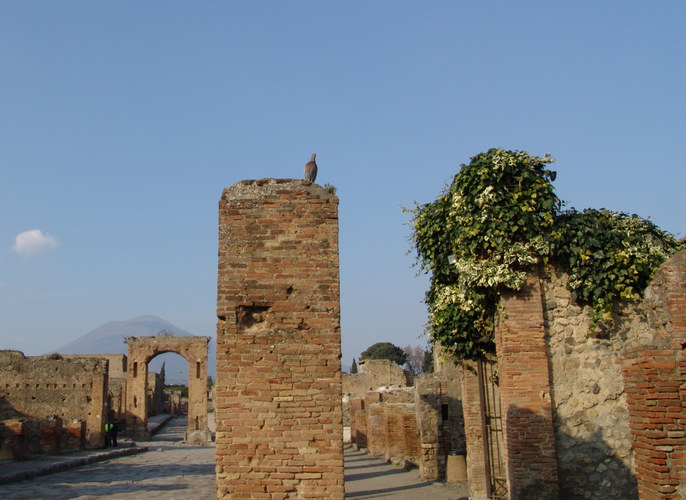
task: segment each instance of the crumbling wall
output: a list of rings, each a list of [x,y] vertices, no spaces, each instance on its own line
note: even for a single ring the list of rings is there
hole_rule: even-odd
[[[447,418],[444,422],[444,426],[447,425],[446,431],[448,436],[449,442],[446,446],[450,454],[461,455],[466,455],[466,449],[463,410],[462,392],[461,383],[461,367],[452,360],[441,360],[439,355],[440,351],[440,346],[434,345],[434,358],[435,374],[441,382],[442,388],[443,406],[442,411]]]
[[[216,455],[218,497],[225,498],[344,498],[340,347],[340,301],[338,257],[338,198],[316,184],[292,180],[264,179],[257,181],[244,181],[224,190],[219,205],[219,251],[217,308]]]
[[[625,305],[613,331],[600,337],[589,334],[590,317],[588,308],[583,309],[574,302],[567,287],[568,276],[553,267],[548,267],[541,280],[544,303],[544,319],[548,342],[557,451],[560,494],[563,498],[613,498],[624,499],[637,498],[636,484],[633,473],[633,452],[625,387],[620,361],[626,348],[639,342],[651,342],[652,334],[639,305]]]
[[[188,385],[188,424],[186,440],[192,431],[194,437],[208,442],[210,438],[207,413],[207,356],[210,337],[198,336],[177,336],[164,334],[155,336],[139,337],[128,337],[126,341],[128,349],[126,391],[126,433],[136,439],[150,440],[147,422],[149,410],[150,395],[148,391],[148,363],[159,354],[174,352],[182,356],[188,363],[189,370]]]
[[[370,455],[383,457],[387,460],[397,464],[411,465],[419,468],[421,477],[426,480],[437,480],[445,477],[446,455],[449,451],[447,442],[443,437],[444,428],[443,421],[445,394],[445,387],[437,377],[427,374],[415,378],[413,387],[389,388],[385,386],[374,391],[368,391],[364,398],[355,398],[350,400],[351,416],[351,436],[353,444],[360,449],[366,449]]]
[[[108,363],[106,359],[77,358],[63,359],[58,355],[38,357],[25,357],[20,351],[0,351],[0,410],[2,419],[25,418],[29,423],[29,451],[39,451],[41,421],[58,417],[66,426],[76,421],[85,422],[86,439],[91,446],[101,446],[104,441],[103,430],[107,389]]]
[[[59,354],[64,359],[84,358],[97,359],[106,359],[108,362],[108,384],[107,406],[110,418],[117,421],[123,426],[123,423],[126,404],[126,372],[127,356],[123,354]]]
[[[576,305],[566,287],[567,276],[552,267],[529,275],[526,286],[518,292],[502,295],[496,329],[497,376],[505,447],[504,454],[510,498],[528,498],[535,492],[538,498],[683,498],[686,493],[686,393],[683,382],[686,378],[686,251],[681,251],[661,266],[647,290],[644,302],[625,304],[616,316],[614,330],[601,334],[589,334],[589,311]],[[479,390],[476,378],[465,371],[462,378],[462,387],[471,495],[476,496],[486,494],[488,471],[484,466]]]
[[[657,272],[645,293],[644,310],[653,335],[649,342],[642,337],[626,349],[621,363],[625,383],[632,441],[634,448],[635,475],[637,480],[639,498],[686,498],[686,344],[686,251],[681,251],[663,265]]]
[[[396,363],[392,361],[384,359],[375,360],[371,359],[367,359],[359,361],[359,372],[355,374],[343,374],[342,381],[343,386],[342,390],[343,394],[347,394],[354,398],[363,398],[366,392],[376,390],[381,387],[405,387],[409,386],[406,372]]]

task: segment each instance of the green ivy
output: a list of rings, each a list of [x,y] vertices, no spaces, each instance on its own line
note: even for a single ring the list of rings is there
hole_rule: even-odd
[[[420,269],[431,274],[431,282],[425,298],[429,311],[428,331],[433,341],[439,341],[448,356],[467,359],[477,359],[493,351],[494,314],[500,294],[505,290],[518,290],[524,282],[527,270],[552,258],[564,265],[570,275],[570,289],[578,303],[591,305],[593,312],[593,328],[606,326],[617,299],[634,299],[646,285],[657,267],[677,249],[678,245],[673,236],[660,230],[649,221],[604,210],[563,211],[552,186],[556,173],[546,167],[553,162],[548,154],[542,158],[529,155],[525,152],[491,149],[472,158],[468,165],[463,165],[451,183],[435,201],[407,211],[412,214],[412,238]]]
[[[582,305],[590,305],[592,309],[591,329],[599,333],[608,331],[613,325],[612,313],[615,304],[621,299],[634,300],[639,298],[657,269],[679,246],[672,235],[661,230],[650,221],[637,216],[614,212],[604,209],[589,209],[579,212],[573,209],[559,216],[554,236],[556,241],[556,257],[568,272],[569,276],[568,286],[572,293],[572,298]]]

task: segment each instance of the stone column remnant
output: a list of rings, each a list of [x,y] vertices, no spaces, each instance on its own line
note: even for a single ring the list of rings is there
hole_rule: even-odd
[[[217,317],[216,450],[217,489],[219,498],[344,498],[342,405],[341,400],[339,265],[338,254],[338,198],[316,184],[291,179],[263,179],[255,181],[242,181],[224,190],[219,205],[219,245]]]

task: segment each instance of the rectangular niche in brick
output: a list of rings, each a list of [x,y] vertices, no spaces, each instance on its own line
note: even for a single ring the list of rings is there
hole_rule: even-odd
[[[224,190],[219,206],[219,248],[217,314],[216,453],[218,498],[344,498],[340,353],[340,315],[338,237],[338,198],[316,184],[295,180],[263,179],[256,181],[242,181]]]

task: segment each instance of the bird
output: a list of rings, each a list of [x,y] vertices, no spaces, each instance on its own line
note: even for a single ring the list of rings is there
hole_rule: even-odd
[[[304,176],[306,180],[310,182],[314,182],[316,178],[318,169],[315,159],[317,155],[313,153],[309,162],[305,164],[304,169]]]

